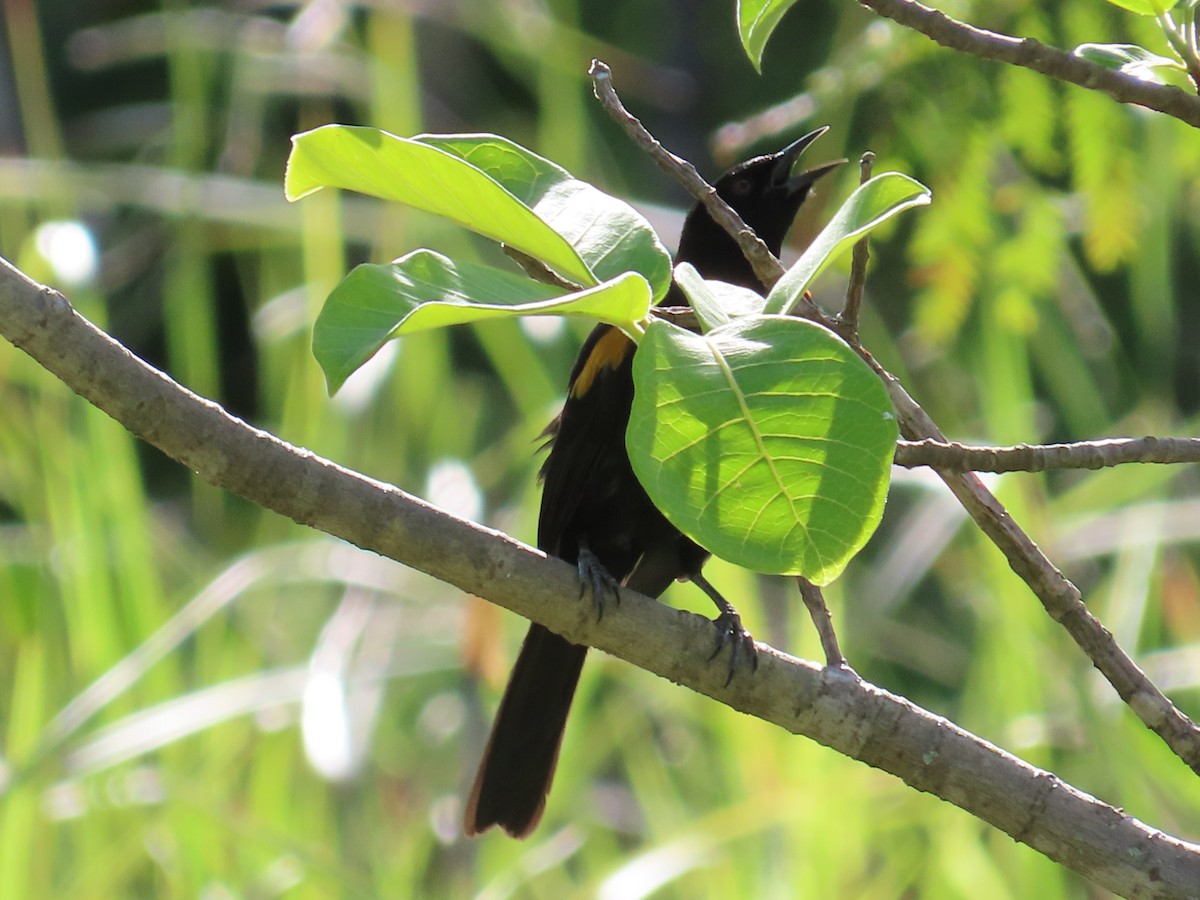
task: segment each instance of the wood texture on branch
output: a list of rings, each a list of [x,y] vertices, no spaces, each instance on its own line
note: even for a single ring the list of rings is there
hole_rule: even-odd
[[[1091,62],[1068,52],[1047,46],[1031,38],[1020,38],[980,29],[958,21],[937,10],[909,0],[858,0],[863,6],[905,27],[923,34],[942,46],[982,58],[1024,67],[1065,82],[1107,94],[1118,102],[1138,105],[1161,112],[1195,127],[1200,127],[1200,98],[1173,86],[1157,84]]]
[[[1130,463],[1177,464],[1200,462],[1200,438],[1174,438],[1148,436],[1140,438],[1114,438],[1082,442],[1042,445],[1023,444],[1004,447],[973,446],[937,440],[899,441],[895,461],[897,465],[908,468],[927,466],[938,470],[964,472],[1037,472],[1056,469],[1097,469]]]

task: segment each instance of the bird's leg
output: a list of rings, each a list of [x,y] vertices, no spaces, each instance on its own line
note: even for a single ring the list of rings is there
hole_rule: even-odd
[[[758,664],[757,647],[751,635],[742,624],[740,616],[735,609],[713,586],[700,572],[696,571],[687,577],[711,598],[720,612],[714,623],[717,632],[715,646],[709,660],[714,659],[725,644],[730,646],[730,662],[728,675],[725,684],[730,684],[744,655],[748,656],[753,670],[757,669]]]
[[[594,553],[590,550],[585,542],[581,541],[577,561],[577,569],[581,583],[579,599],[583,598],[584,594],[590,591],[592,602],[597,612],[597,622],[603,618],[606,592],[610,591],[619,606],[620,602],[619,583]]]

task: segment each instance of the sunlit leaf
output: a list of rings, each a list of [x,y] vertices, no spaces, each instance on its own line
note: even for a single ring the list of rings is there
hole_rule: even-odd
[[[495,180],[526,205],[572,245],[599,280],[606,280],[631,270],[641,273],[653,287],[655,300],[662,299],[670,285],[671,258],[650,224],[627,203],[575,178],[564,169],[511,141],[494,135],[420,135],[414,139],[457,155]]]
[[[429,250],[418,250],[387,265],[359,265],[332,291],[314,325],[313,353],[325,374],[330,394],[335,393],[350,375],[375,354],[389,339],[422,330],[498,318],[550,314],[587,316],[622,326],[645,317],[650,304],[649,286],[638,273],[627,273],[593,288],[571,293],[492,266],[455,262]]]
[[[655,503],[679,529],[718,556],[756,571],[803,575],[822,585],[836,577],[873,532],[883,512],[897,432],[895,417],[882,383],[845,343],[825,328],[790,316],[743,317],[701,336],[662,321],[650,325],[634,358],[635,395],[626,445],[635,471]]]
[[[932,194],[929,189],[907,175],[891,172],[876,176],[857,188],[799,259],[777,283],[768,295],[765,307],[767,314],[787,312],[820,272],[841,252],[882,223],[907,208],[930,203]]]
[[[438,214],[492,239],[504,242],[539,260],[573,283],[591,287],[599,281],[568,241],[496,180],[455,154],[417,140],[401,138],[377,129],[339,125],[328,125],[295,136],[285,175],[285,194],[292,202],[328,186],[359,192],[402,203]]]
[[[747,55],[757,70],[761,71],[761,62],[766,43],[783,16],[797,0],[738,0],[737,9],[737,20],[739,35]]]

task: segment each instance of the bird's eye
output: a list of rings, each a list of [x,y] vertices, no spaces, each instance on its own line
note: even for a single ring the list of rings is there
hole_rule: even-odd
[[[742,197],[748,195],[752,187],[751,179],[744,177],[735,179],[730,187],[731,192],[734,197]]]

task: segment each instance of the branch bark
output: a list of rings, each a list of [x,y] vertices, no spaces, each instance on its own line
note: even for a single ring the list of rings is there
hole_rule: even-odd
[[[863,6],[910,29],[923,34],[942,46],[979,57],[1025,67],[1056,79],[1107,94],[1118,102],[1138,105],[1161,112],[1195,127],[1200,127],[1200,98],[1173,86],[1154,84],[1091,62],[1059,49],[1046,46],[1031,38],[1020,38],[980,29],[953,19],[940,11],[910,0],[858,0]]]
[[[846,669],[824,669],[764,646],[757,671],[726,686],[723,666],[710,664],[711,622],[627,591],[619,608],[597,621],[587,603],[574,602],[580,591],[574,568],[493,530],[454,517],[398,489],[350,471],[244,423],[155,370],[78,314],[62,294],[35,283],[0,259],[0,333],[99,409],[209,482],[292,519],[428,573],[543,624],[575,642],[593,646],[728,705],[900,777],[911,786],[947,800],[1109,890],[1131,898],[1191,897],[1200,881],[1200,847],[1162,833],[917,706],[865,682]]]
[[[1063,444],[1035,445],[1022,444],[1009,447],[970,446],[959,443],[934,440],[902,441],[898,443],[895,460],[896,465],[908,468],[926,466],[943,471],[1006,472],[1036,472],[1054,469],[1096,469],[1130,463],[1174,464],[1200,462],[1200,438],[1168,438],[1148,436],[1141,438],[1116,438]]]

